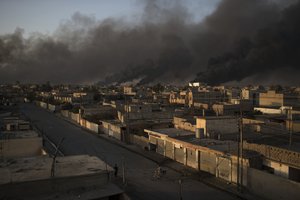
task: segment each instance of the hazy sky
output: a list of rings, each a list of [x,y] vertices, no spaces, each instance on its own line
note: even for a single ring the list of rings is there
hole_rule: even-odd
[[[109,17],[120,17],[132,20],[141,13],[143,2],[145,0],[0,0],[0,34],[11,33],[18,27],[25,29],[25,36],[32,32],[52,33],[63,20],[67,20],[76,12],[87,15],[91,15],[100,20]],[[213,11],[217,4],[221,0],[185,0],[181,1],[187,4],[189,9],[194,16],[195,20],[199,20]]]

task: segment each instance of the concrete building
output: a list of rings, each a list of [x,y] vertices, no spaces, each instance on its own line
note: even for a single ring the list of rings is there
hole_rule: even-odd
[[[99,158],[86,155],[75,155],[77,156],[57,157],[53,166],[53,159],[45,156],[28,158],[15,159],[0,163],[0,199],[121,199],[124,192],[111,182],[111,178],[113,173],[113,169]]]
[[[123,109],[119,110],[118,113],[118,118],[121,122],[125,123],[129,118],[129,121],[144,120],[153,120],[153,119],[157,120],[166,121],[167,120],[171,122],[173,119],[174,114],[175,116],[175,111],[170,111],[172,110],[166,111],[162,110],[158,104],[127,104],[129,105],[124,105]]]
[[[243,88],[241,91],[241,99],[248,100],[252,103],[253,106],[258,106],[259,104],[259,94],[261,91],[261,90],[249,88]]]
[[[112,116],[116,117],[117,116],[117,112],[116,109],[109,105],[98,105],[93,104],[89,105],[84,105],[80,106],[79,113],[80,113],[82,117],[87,116],[102,116],[107,118],[108,119],[112,117]]]
[[[188,92],[186,91],[182,91],[178,92],[171,92],[170,95],[169,100],[170,104],[177,104],[184,105],[188,105]]]
[[[43,147],[43,140],[35,131],[29,130],[27,131],[6,131],[0,132],[0,158],[4,159],[22,157],[26,157],[39,156],[44,154]]]
[[[132,96],[136,95],[136,92],[135,92],[133,87],[128,86],[124,86],[123,89],[123,93],[126,95],[132,95]]]
[[[188,103],[189,107],[193,107],[195,103],[206,103],[209,105],[213,104],[215,102],[220,102],[224,101],[224,96],[225,96],[224,92],[217,90],[212,90],[196,88],[193,88],[188,91]]]
[[[264,92],[259,93],[259,106],[273,107],[277,107],[284,106],[284,94],[282,93],[277,93],[277,92],[273,90],[268,90],[270,91]]]
[[[2,119],[2,126],[3,130],[10,131],[17,131],[30,130],[31,127],[29,122],[18,118],[19,117],[6,117]]]
[[[60,93],[53,95],[54,100],[61,103],[71,103],[73,102],[73,98],[71,93]]]
[[[258,152],[259,153],[263,156],[263,165],[265,169],[266,170],[270,173],[288,179],[298,182],[300,182],[300,155],[299,151],[289,150],[291,149],[279,147],[271,145],[263,144],[258,144],[254,143],[244,142],[243,147],[244,145],[244,149]]]
[[[217,138],[221,139],[222,135],[238,133],[238,121],[236,117],[232,116],[208,116],[204,117],[198,117],[196,123],[196,128],[201,132],[201,136],[205,138]]]
[[[211,139],[203,139],[194,137],[194,133],[189,131],[174,129],[166,129],[148,130],[144,130],[147,132],[149,137],[149,144],[151,149],[162,155],[195,169],[207,172],[230,183],[238,183],[242,185],[250,192],[266,199],[273,199],[277,200],[286,199],[296,199],[300,196],[299,169],[299,153],[276,148],[263,145],[251,144],[244,142],[243,157],[238,163],[237,151],[238,143],[231,141],[223,141]]]
[[[158,153],[195,169],[207,172],[217,177],[225,180],[231,183],[237,183],[238,178],[237,161],[237,143],[230,141],[222,141],[211,139],[201,139],[195,137],[195,133],[188,131],[172,128],[167,129],[161,129],[151,130],[145,129],[145,132],[148,133],[150,149],[154,150]],[[247,186],[247,170],[250,166],[253,167],[260,166],[261,163],[257,154],[249,152],[244,152],[243,165],[243,185]]]
[[[196,131],[196,118],[193,116],[184,116],[182,117],[174,117],[173,122],[174,126],[176,129],[180,129],[189,131],[194,132]]]
[[[233,104],[225,102],[217,103],[213,104],[212,107],[213,111],[215,112],[217,116],[222,115],[231,115],[231,116],[235,115],[239,115],[242,110],[243,113],[252,111],[253,110],[253,106],[248,102],[250,101],[243,101],[245,100],[241,101],[240,100],[239,104]]]

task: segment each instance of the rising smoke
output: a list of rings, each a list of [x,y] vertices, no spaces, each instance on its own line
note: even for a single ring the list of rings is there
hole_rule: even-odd
[[[36,33],[25,39],[23,35],[23,30],[18,27],[14,33],[0,36],[0,82],[13,82],[17,80],[25,82],[42,82],[49,81],[57,83],[89,83],[103,80],[107,83],[128,83],[133,82],[141,84],[161,83],[180,83],[194,79],[207,82],[211,84],[217,84],[232,81],[240,81],[247,77],[262,73],[271,72],[275,68],[284,70],[286,67],[297,70],[299,47],[299,2],[283,0],[222,0],[214,12],[200,22],[195,22],[192,15],[182,1],[162,0],[163,1],[147,0],[144,6],[144,11],[135,24],[122,19],[110,18],[98,22],[94,17],[75,13],[71,19],[61,24],[53,35],[44,35]]]
[[[259,29],[249,36],[247,37],[241,38],[235,43],[235,47],[226,53],[213,57],[208,60],[207,70],[198,74],[197,80],[213,84],[218,84],[230,81],[241,81],[256,82],[255,79],[258,79],[273,83],[277,81],[277,83],[281,82],[287,84],[291,78],[293,79],[300,71],[300,40],[299,36],[300,32],[300,2],[292,5],[279,12],[274,23],[270,23],[266,27]],[[274,78],[274,76],[278,78],[275,80],[269,80]],[[277,75],[281,72],[281,76]],[[295,84],[294,80],[291,84]]]

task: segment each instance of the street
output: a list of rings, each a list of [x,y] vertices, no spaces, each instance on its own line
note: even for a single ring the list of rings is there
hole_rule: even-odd
[[[125,164],[127,185],[125,188],[126,193],[133,199],[163,199],[180,199],[180,190],[179,179],[182,178],[180,174],[170,169],[168,169],[166,174],[161,179],[153,180],[153,174],[157,167],[156,163],[135,153],[96,136],[70,123],[43,109],[31,104],[22,104],[20,108],[25,115],[30,118],[33,123],[47,135],[49,139],[58,144],[61,138],[65,138],[60,149],[65,155],[71,155],[86,154],[96,156],[105,161],[112,167],[116,164],[119,166],[119,177],[122,173],[122,161],[124,158]],[[206,185],[198,181],[185,177],[181,185],[182,199],[204,199],[237,199],[237,198],[229,194]]]

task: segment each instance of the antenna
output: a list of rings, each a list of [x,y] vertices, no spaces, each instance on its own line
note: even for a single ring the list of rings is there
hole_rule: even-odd
[[[65,138],[63,137],[59,142],[56,148],[52,162],[51,171],[51,177],[54,177],[55,175],[55,168],[56,158],[59,151],[59,149],[61,145]]]

